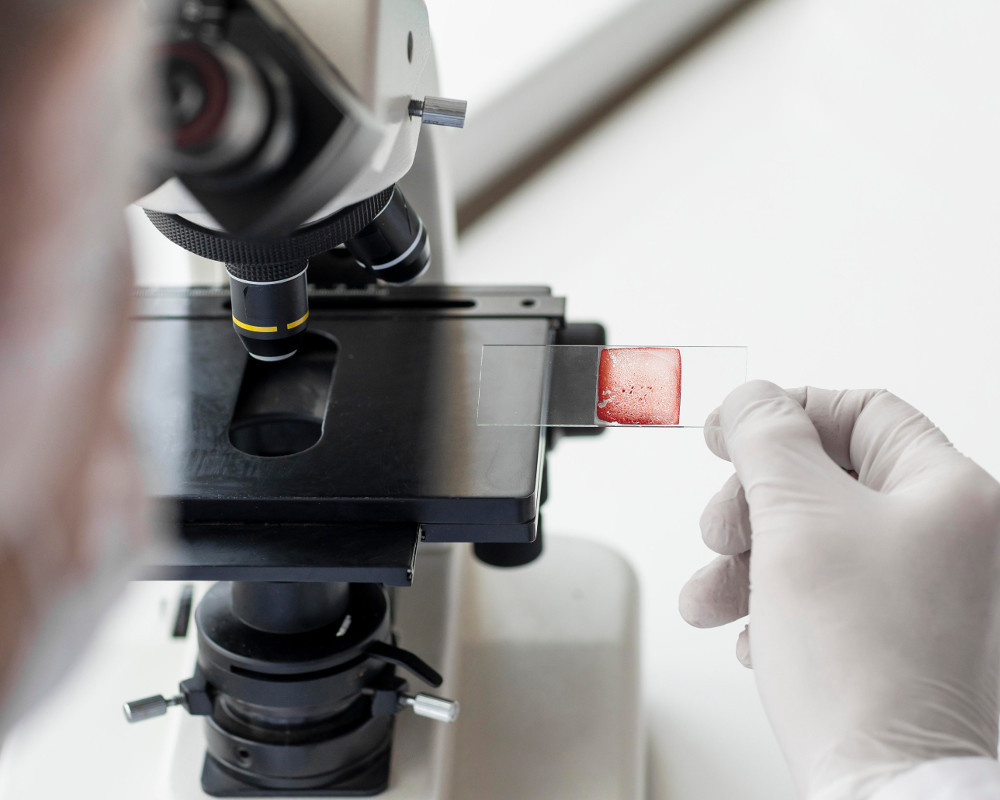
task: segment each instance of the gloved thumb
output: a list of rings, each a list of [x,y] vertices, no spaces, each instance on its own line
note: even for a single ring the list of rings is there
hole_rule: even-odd
[[[825,452],[818,431],[800,403],[779,386],[765,381],[750,381],[731,392],[723,402],[718,414],[720,443],[734,466],[752,511],[761,514],[772,504],[819,497],[827,493],[831,485],[839,485],[844,481],[853,482]]]

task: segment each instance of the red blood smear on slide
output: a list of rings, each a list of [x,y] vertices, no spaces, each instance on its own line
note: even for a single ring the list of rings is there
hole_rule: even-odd
[[[602,350],[600,358],[596,415],[600,421],[625,425],[678,425],[681,394],[681,352],[675,348],[607,348]]]

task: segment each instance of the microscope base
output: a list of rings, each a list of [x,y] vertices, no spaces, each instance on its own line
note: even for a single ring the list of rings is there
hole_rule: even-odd
[[[390,753],[384,750],[366,769],[347,780],[338,781],[328,789],[311,790],[310,796],[318,798],[340,797],[347,798],[376,796],[385,790],[390,772]],[[277,790],[258,790],[234,779],[224,771],[210,755],[206,755],[203,760],[201,783],[203,789],[212,797],[247,798],[271,798],[290,797],[301,798],[303,794]]]
[[[451,726],[401,712],[396,722],[389,790],[377,796],[386,800],[510,800],[639,800],[643,793],[643,741],[639,708],[638,593],[633,571],[619,556],[594,542],[549,536],[543,556],[528,566],[506,570],[486,566],[473,559],[470,546],[423,545],[418,558],[413,587],[396,591],[395,605],[400,644],[422,655],[446,676],[446,685],[432,692],[461,701],[461,717]],[[17,728],[0,752],[0,796],[29,800],[100,797],[104,800],[206,800],[200,782],[205,746],[203,720],[174,709],[166,718],[128,727],[117,708],[124,699],[169,689],[189,673],[195,657],[195,637],[173,641],[164,634],[179,586],[165,583],[133,585],[98,635],[96,645],[48,703]],[[159,615],[163,624],[154,631],[150,620]],[[415,680],[411,690],[429,691]]]

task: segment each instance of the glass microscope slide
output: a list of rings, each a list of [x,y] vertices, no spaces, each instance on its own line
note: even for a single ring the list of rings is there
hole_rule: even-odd
[[[681,346],[616,347],[581,345],[488,345],[483,347],[477,422],[480,426],[637,427],[703,427],[707,416],[733,388],[746,381],[747,348],[739,347]]]

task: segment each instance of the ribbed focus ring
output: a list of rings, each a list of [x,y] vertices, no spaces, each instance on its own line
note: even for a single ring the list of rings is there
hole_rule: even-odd
[[[279,264],[270,264],[266,265],[254,264],[235,264],[227,263],[226,268],[229,274],[240,280],[258,283],[282,281],[295,276],[307,268],[308,260],[301,260]]]
[[[168,239],[186,250],[208,259],[232,265],[248,264],[257,265],[282,265],[303,260],[327,251],[353,238],[381,212],[391,197],[394,187],[390,186],[381,192],[347,208],[324,220],[298,230],[286,237],[271,241],[258,241],[234,238],[226,234],[201,227],[181,217],[150,210],[144,211],[153,225]]]

